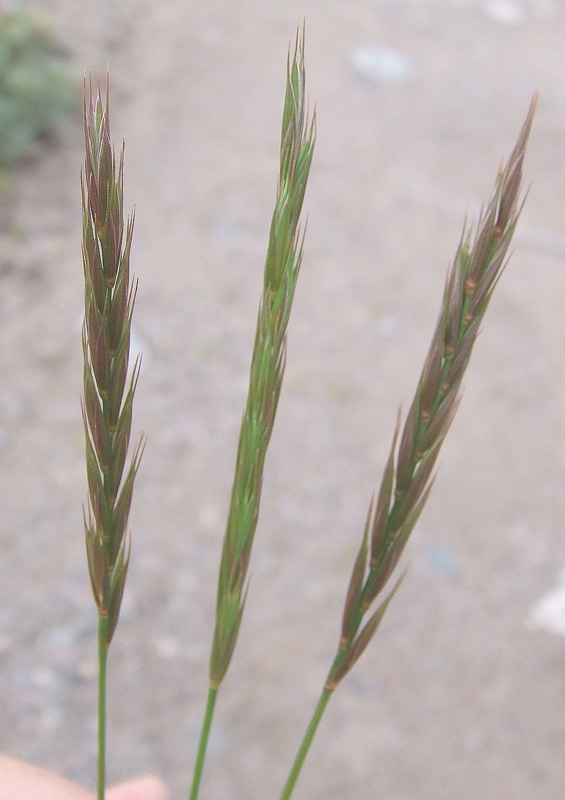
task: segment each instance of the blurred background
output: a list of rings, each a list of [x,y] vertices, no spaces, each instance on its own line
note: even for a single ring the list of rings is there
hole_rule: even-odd
[[[133,416],[148,438],[131,514],[133,551],[121,620],[110,654],[109,780],[154,770],[168,781],[175,799],[186,796],[204,706],[218,567],[274,195],[288,43],[305,17],[307,87],[318,114],[318,140],[305,206],[309,215],[305,256],[290,327],[286,378],[266,470],[263,503],[251,567],[251,585],[238,648],[220,696],[201,797],[277,798],[337,645],[343,600],[371,496],[384,468],[398,407],[410,403],[437,314],[446,271],[466,218],[475,219],[513,145],[536,87],[542,92],[524,172],[530,189],[511,260],[495,295],[468,371],[464,399],[439,461],[439,478],[407,550],[408,575],[371,647],[332,698],[296,791],[296,799],[562,800],[565,775],[565,512],[564,389],[565,295],[565,6],[556,0],[191,0],[9,3],[0,1],[0,141],[13,143],[0,168],[0,748],[93,788],[96,757],[96,616],[85,565],[81,504],[86,497],[80,412],[82,281],[79,171],[82,158],[81,91],[84,71],[111,75],[111,129],[118,145],[125,139],[125,206],[137,212],[132,263],[139,280],[134,344],[145,355]],[[25,9],[49,27],[47,40],[8,30],[5,16]]]

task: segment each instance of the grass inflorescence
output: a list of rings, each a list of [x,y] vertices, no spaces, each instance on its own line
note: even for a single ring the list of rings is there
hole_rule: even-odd
[[[511,156],[499,172],[491,196],[473,232],[466,225],[447,277],[436,326],[411,405],[403,422],[399,413],[382,481],[371,503],[347,590],[336,653],[279,800],[289,800],[330,697],[369,645],[404,575],[384,594],[432,489],[436,461],[460,402],[463,378],[490,299],[507,262],[508,250],[524,203],[521,194],[523,160],[537,102],[535,95]],[[130,544],[127,526],[134,483],[144,446],[140,440],[128,461],[133,401],[140,371],[139,357],[130,370],[129,347],[136,286],[129,273],[134,218],[123,221],[123,147],[117,160],[110,136],[108,86],[105,102],[90,82],[85,88],[84,114],[86,157],[82,179],[85,298],[83,411],[89,496],[85,519],[88,566],[99,619],[99,735],[98,800],[103,800],[105,781],[105,702],[107,653],[116,627],[129,561]],[[289,51],[280,148],[280,167],[250,369],[249,388],[241,426],[228,516],[221,551],[214,625],[210,655],[208,695],[190,791],[190,800],[197,800],[218,692],[232,659],[242,621],[249,582],[248,569],[259,514],[264,468],[284,375],[288,324],[303,254],[304,232],[300,220],[316,137],[315,114],[309,115],[305,89],[304,30],[298,32],[293,53]]]
[[[250,372],[249,390],[240,433],[232,495],[222,552],[218,588],[216,623],[210,665],[210,683],[215,689],[219,686],[229,665],[243,611],[246,575],[259,511],[264,462],[272,431],[284,373],[286,353],[286,332],[302,257],[303,241],[299,221],[314,147],[315,131],[314,117],[309,122],[306,109],[303,37],[297,39],[293,59],[289,59],[281,138],[279,183],[272,220]]]
[[[537,94],[533,100],[516,145],[508,162],[500,171],[491,197],[479,220],[475,236],[465,227],[454,259],[448,274],[436,327],[397,448],[399,424],[396,429],[376,503],[370,506],[365,532],[352,574],[344,610],[338,657],[329,673],[326,688],[331,691],[351,668],[374,634],[391,595],[377,608],[363,629],[359,632],[364,616],[382,591],[395,568],[432,488],[435,463],[460,401],[462,382],[487,307],[506,262],[509,247],[522,208],[521,189],[523,159],[537,101]]]
[[[83,413],[86,445],[86,461],[88,485],[88,506],[85,515],[86,551],[91,584],[99,619],[99,767],[98,784],[99,800],[103,798],[104,789],[105,713],[105,687],[106,657],[117,623],[129,563],[130,541],[127,528],[134,483],[142,452],[142,441],[138,443],[126,468],[132,423],[132,406],[139,375],[140,357],[135,360],[128,383],[131,322],[137,286],[130,276],[130,254],[133,231],[133,215],[124,226],[123,201],[123,147],[117,162],[110,134],[109,107],[109,85],[103,103],[100,86],[94,93],[91,80],[87,89],[85,81],[84,112],[86,155],[82,177],[83,219],[82,247],[85,285],[85,313],[83,329],[84,383]]]
[[[286,800],[290,797],[323,713],[335,688],[351,669],[369,644],[404,576],[400,576],[389,594],[373,608],[392,575],[431,491],[434,480],[433,470],[442,445],[460,402],[462,381],[488,304],[506,263],[508,251],[523,204],[521,196],[522,172],[525,151],[537,103],[536,93],[513,151],[506,165],[500,169],[491,197],[478,222],[475,235],[465,226],[453,263],[448,273],[437,323],[416,390],[400,436],[400,413],[376,502],[371,501],[361,545],[354,563],[344,606],[339,644],[316,708],[308,726],[281,797]]]
[[[297,34],[292,58],[289,52],[281,137],[279,177],[266,257],[262,295],[260,301],[250,371],[249,388],[240,433],[229,513],[223,542],[218,583],[215,625],[210,659],[208,699],[190,796],[191,800],[197,798],[217,692],[229,666],[236,643],[245,605],[248,566],[259,512],[265,457],[273,428],[284,372],[286,353],[286,333],[303,252],[303,234],[299,223],[315,142],[315,115],[309,118],[305,93],[304,34]]]

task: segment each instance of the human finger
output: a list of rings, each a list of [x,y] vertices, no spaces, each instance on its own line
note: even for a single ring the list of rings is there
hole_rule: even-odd
[[[170,796],[166,787],[161,781],[153,776],[145,776],[122,783],[107,790],[106,795],[106,800],[170,800]]]

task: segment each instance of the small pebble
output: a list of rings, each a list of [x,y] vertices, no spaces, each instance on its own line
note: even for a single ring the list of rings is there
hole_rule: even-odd
[[[394,338],[397,334],[400,328],[399,319],[391,314],[380,318],[374,324],[377,334],[384,338],[389,339]]]
[[[399,51],[375,45],[376,46],[358,46],[352,52],[350,58],[351,64],[355,73],[360,76],[375,83],[383,83],[396,84],[408,81],[414,73],[413,65],[409,58]]]
[[[230,242],[238,239],[243,234],[243,227],[239,221],[229,218],[220,218],[220,217],[213,220],[210,227],[212,235],[219,240]]]
[[[76,666],[75,672],[76,676],[84,680],[94,680],[98,674],[98,663],[93,659],[88,658],[80,661]]]
[[[138,356],[142,357],[144,368],[150,363],[150,354],[148,344],[138,330],[133,326],[131,327],[130,342],[130,362],[133,364]]]
[[[51,707],[42,709],[39,725],[40,729],[44,732],[53,732],[58,730],[62,723],[62,714],[60,709]]]
[[[518,26],[524,24],[526,20],[526,14],[523,8],[517,3],[506,0],[492,0],[484,4],[483,9],[486,16],[495,21],[505,25]]]
[[[436,543],[428,546],[425,552],[426,560],[435,572],[447,577],[456,577],[460,572],[460,565],[456,554],[452,549],[441,544]]]
[[[54,671],[51,669],[43,667],[39,667],[31,671],[30,676],[31,683],[35,688],[46,689],[56,685],[56,677]]]
[[[552,591],[543,596],[534,607],[527,621],[528,627],[542,629],[558,635],[565,636],[565,572],[561,579],[561,583]]]
[[[216,530],[219,524],[221,519],[219,511],[215,506],[207,505],[201,508],[198,513],[197,520],[198,525],[201,531],[207,532]]]
[[[0,452],[8,445],[10,438],[8,431],[4,428],[0,426]],[[1,650],[1,645],[0,648]]]
[[[156,639],[154,646],[156,652],[159,657],[164,660],[174,660],[178,654],[180,647],[178,639],[168,636],[163,636]]]

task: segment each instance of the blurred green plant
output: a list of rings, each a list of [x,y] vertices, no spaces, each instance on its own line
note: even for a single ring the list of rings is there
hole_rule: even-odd
[[[79,96],[77,79],[69,65],[66,52],[58,42],[52,29],[44,19],[33,11],[21,9],[0,13],[0,167],[6,167],[28,154],[34,141],[54,132],[68,113],[76,107]]]

